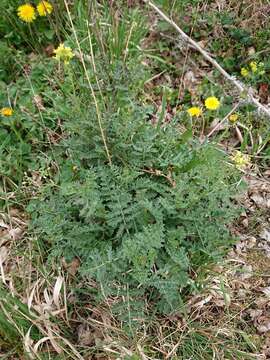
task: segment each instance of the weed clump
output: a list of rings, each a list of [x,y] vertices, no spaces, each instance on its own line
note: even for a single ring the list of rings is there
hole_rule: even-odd
[[[81,124],[80,129],[85,128],[84,136],[75,131],[65,145],[69,155],[63,162],[58,187],[32,203],[29,208],[33,221],[33,226],[39,238],[49,243],[52,250],[51,256],[64,257],[71,261],[75,256],[81,259],[81,274],[95,280],[99,285],[99,291],[95,295],[99,298],[120,295],[128,291],[131,297],[129,306],[138,299],[146,299],[155,305],[159,311],[166,312],[179,310],[183,302],[182,293],[188,291],[196,285],[194,274],[197,270],[215,262],[231,243],[231,237],[226,226],[237,212],[230,199],[236,186],[233,182],[232,167],[228,165],[225,157],[221,151],[206,143],[202,145],[192,139],[190,129],[181,134],[174,122],[163,126],[154,126],[147,121],[147,113],[142,107],[136,106],[131,111],[124,110],[108,118],[106,124],[106,131],[109,150],[112,157],[112,166],[108,166],[101,140],[94,125]]]

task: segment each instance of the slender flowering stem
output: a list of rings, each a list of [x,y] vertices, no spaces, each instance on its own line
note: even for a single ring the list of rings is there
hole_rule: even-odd
[[[91,91],[92,96],[94,101],[97,114],[97,117],[101,135],[105,149],[108,160],[110,167],[112,164],[112,162],[107,143],[104,130],[103,131],[101,115],[99,109],[98,103],[89,77],[84,59],[83,52],[82,52],[80,44],[73,22],[69,9],[67,2],[64,0],[68,15],[72,28],[73,32],[78,48],[80,55],[81,60],[84,70],[87,81]]]

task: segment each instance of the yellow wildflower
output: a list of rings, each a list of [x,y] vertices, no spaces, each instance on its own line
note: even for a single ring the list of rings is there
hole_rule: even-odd
[[[243,77],[247,77],[249,74],[249,73],[248,69],[247,69],[243,67],[242,69],[241,67],[241,74]]]
[[[5,107],[1,109],[0,112],[1,115],[4,116],[9,117],[7,116],[12,116],[13,112],[13,111],[12,109],[8,107]]]
[[[250,157],[248,155],[244,154],[239,151],[236,151],[234,155],[231,158],[232,160],[235,164],[238,169],[242,169],[246,167],[246,166],[250,164]]]
[[[229,121],[233,123],[234,123],[238,120],[239,116],[237,113],[233,113],[235,114],[231,114],[229,117]]]
[[[264,63],[262,62],[261,61],[258,65],[259,75],[264,75],[265,73],[264,67]]]
[[[52,13],[53,9],[53,7],[51,3],[47,1],[43,0],[42,0],[38,3],[37,8],[38,14],[41,16],[47,16],[47,15]]]
[[[253,73],[256,73],[258,69],[257,63],[255,61],[251,61],[249,65]]]
[[[73,53],[71,48],[69,47],[65,47],[65,45],[64,44],[60,44],[56,50],[54,50],[55,56],[55,58],[59,61],[63,60],[65,64],[68,64],[70,60],[74,57],[74,53]]]
[[[212,110],[217,110],[220,106],[220,101],[214,96],[210,97],[208,97],[205,101],[205,105],[207,109]]]
[[[33,22],[36,18],[35,8],[30,4],[26,3],[26,4],[19,6],[17,10],[18,17],[23,21],[29,23]]]
[[[195,116],[198,117],[202,114],[202,112],[201,108],[197,107],[194,106],[194,107],[189,108],[187,111],[190,116],[193,117]]]

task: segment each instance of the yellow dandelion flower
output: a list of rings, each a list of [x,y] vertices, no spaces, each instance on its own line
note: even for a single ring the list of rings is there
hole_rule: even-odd
[[[248,69],[247,69],[243,67],[242,69],[241,67],[241,74],[243,77],[247,77],[249,74],[249,73]]]
[[[8,116],[12,116],[13,112],[13,111],[12,109],[8,107],[5,107],[0,110],[0,114],[3,116],[10,117]]]
[[[198,107],[194,107],[196,106],[192,107],[187,110],[188,114],[192,117],[198,117],[202,115],[202,109]]]
[[[233,113],[235,114],[231,114],[229,117],[229,121],[232,123],[234,123],[238,120],[239,116],[237,113]]]
[[[251,61],[249,65],[253,73],[256,73],[258,69],[258,65],[257,64],[255,61]]]
[[[214,96],[210,97],[208,97],[205,101],[205,105],[207,109],[212,110],[217,110],[220,106],[220,101]]]
[[[38,14],[41,16],[47,16],[47,15],[52,13],[53,9],[53,7],[51,3],[47,1],[43,0],[42,0],[38,3],[37,8]]]
[[[69,47],[65,47],[65,45],[61,43],[55,51],[54,49],[55,57],[58,61],[62,61],[66,64],[68,64],[73,57],[74,57],[74,53],[73,53],[71,48]]]
[[[248,155],[244,154],[239,151],[236,151],[234,155],[231,158],[232,160],[235,164],[238,169],[242,169],[246,167],[246,166],[250,164],[250,157]]]
[[[19,6],[17,10],[18,17],[23,21],[27,23],[29,23],[33,22],[36,18],[35,8],[30,4],[26,3],[26,4]]]

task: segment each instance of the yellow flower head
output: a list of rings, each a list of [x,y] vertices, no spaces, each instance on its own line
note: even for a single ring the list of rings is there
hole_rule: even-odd
[[[220,101],[214,96],[210,97],[208,97],[205,101],[205,105],[207,109],[212,110],[217,110],[220,106]]]
[[[42,0],[38,3],[37,8],[38,14],[41,16],[47,16],[47,15],[52,13],[53,9],[53,7],[51,3],[47,1],[43,0]]]
[[[202,112],[201,108],[197,107],[194,106],[194,107],[189,108],[187,111],[190,116],[193,117],[195,116],[198,117],[202,114]]]
[[[18,17],[23,21],[29,23],[33,22],[36,18],[35,8],[30,4],[26,3],[26,4],[19,6],[17,10]]]
[[[240,151],[236,151],[234,155],[231,158],[232,160],[235,164],[238,169],[242,169],[246,167],[246,166],[250,164],[250,157],[248,155],[244,154],[243,155]]]
[[[229,117],[229,121],[232,123],[234,123],[238,120],[239,116],[237,113],[233,113],[235,114],[231,114]]]
[[[70,60],[74,57],[74,53],[73,53],[71,48],[69,47],[65,47],[65,45],[61,43],[55,51],[54,49],[55,57],[58,61],[62,61],[66,64],[68,64]]]
[[[258,69],[257,63],[255,61],[251,61],[249,65],[253,73],[256,73]]]
[[[241,74],[243,77],[247,77],[249,74],[249,73],[248,69],[247,69],[243,67],[242,69],[241,67]]]
[[[1,115],[4,116],[9,117],[7,116],[12,116],[13,112],[13,111],[12,109],[8,107],[5,107],[1,109],[0,112]]]
[[[263,62],[260,62],[258,65],[259,75],[264,75],[265,73],[264,66],[265,66]]]

